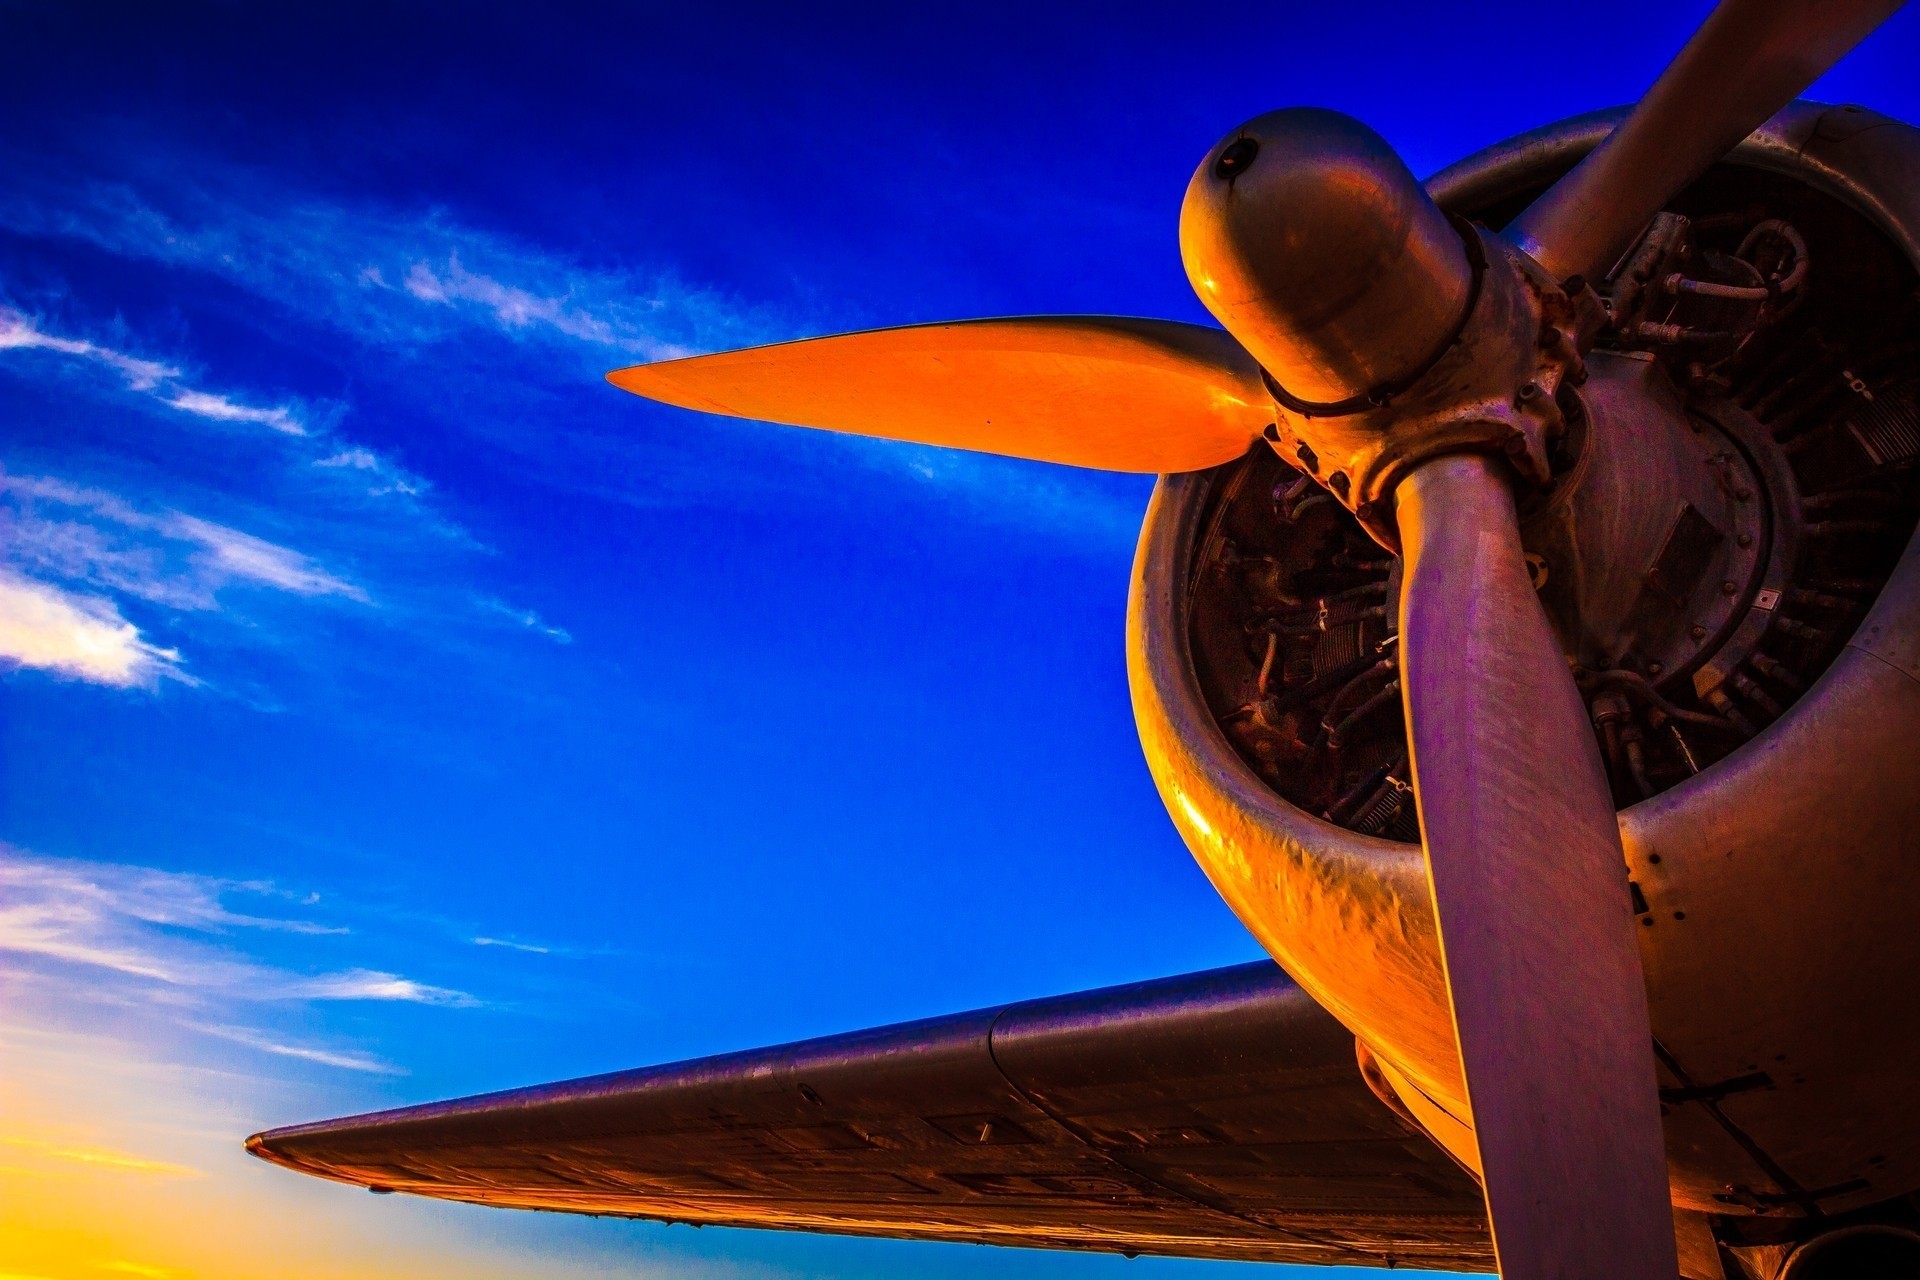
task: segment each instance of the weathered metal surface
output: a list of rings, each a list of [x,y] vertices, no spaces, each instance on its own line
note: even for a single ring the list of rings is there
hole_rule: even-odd
[[[1491,1259],[1477,1185],[1371,1095],[1355,1067],[1352,1037],[1270,963],[1259,963],[683,1063],[270,1132],[248,1142],[254,1153],[304,1172],[377,1188],[478,1203],[744,1226],[1252,1260],[1483,1270]]]
[[[1669,1280],[1677,1269],[1646,998],[1612,795],[1584,703],[1526,570],[1510,482],[1496,458],[1459,454],[1429,461],[1412,472],[1394,494],[1405,557],[1399,649],[1423,842],[1501,1274],[1576,1280]]]
[[[1691,421],[1678,393],[1648,354],[1598,351],[1587,357],[1590,376],[1580,389],[1586,437],[1574,475],[1523,526],[1524,541],[1539,556],[1540,596],[1560,628],[1566,652],[1592,671],[1621,663],[1658,679],[1688,675],[1744,615],[1766,562],[1764,503],[1751,499],[1766,491],[1734,439],[1720,430]]]
[[[1920,964],[1920,932],[1907,923],[1920,892],[1920,760],[1911,749],[1920,716],[1920,555],[1911,548],[1844,654],[1811,691],[1748,745],[1691,781],[1620,815],[1630,868],[1649,904],[1640,938],[1656,1035],[1665,1051],[1669,1161],[1677,1204],[1717,1214],[1831,1212],[1875,1203],[1920,1188],[1920,1117],[1911,1065],[1920,1055],[1920,1003],[1890,997]],[[1468,1119],[1424,877],[1416,848],[1356,835],[1293,808],[1267,788],[1226,744],[1194,679],[1185,618],[1196,539],[1216,475],[1167,476],[1158,488],[1139,550],[1131,607],[1130,673],[1143,744],[1172,816],[1222,895],[1290,972],[1434,1107]],[[1837,198],[1871,218],[1914,262],[1920,260],[1920,132],[1856,109],[1796,104],[1735,150],[1728,164],[1787,175]],[[1444,172],[1430,185],[1443,204],[1458,208],[1522,195],[1565,171],[1605,133],[1606,117],[1587,117],[1513,141]]]

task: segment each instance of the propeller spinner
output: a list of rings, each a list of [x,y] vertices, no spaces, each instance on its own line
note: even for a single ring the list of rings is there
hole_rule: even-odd
[[[1398,662],[1428,874],[1502,1274],[1536,1280],[1666,1280],[1678,1273],[1647,1009],[1614,805],[1569,665],[1526,572],[1515,513],[1517,490],[1551,484],[1562,387],[1579,383],[1598,305],[1577,277],[1606,270],[1658,209],[1898,8],[1897,0],[1725,0],[1615,134],[1498,237],[1448,220],[1378,134],[1334,112],[1290,109],[1258,118],[1223,139],[1196,171],[1181,217],[1181,251],[1195,289],[1228,333],[1157,321],[1086,317],[997,320],[876,331],[635,367],[609,375],[615,384],[660,401],[719,413],[1120,470],[1175,472],[1228,463],[1264,433],[1403,558]]]

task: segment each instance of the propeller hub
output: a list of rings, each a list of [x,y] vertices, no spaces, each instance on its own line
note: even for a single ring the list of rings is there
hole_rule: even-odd
[[[1469,309],[1474,273],[1462,237],[1383,138],[1355,119],[1324,109],[1294,108],[1267,113],[1231,132],[1201,162],[1187,189],[1180,224],[1181,253],[1192,285],[1209,310],[1258,359],[1278,388],[1278,398],[1323,406],[1363,398],[1420,375],[1457,334]]]

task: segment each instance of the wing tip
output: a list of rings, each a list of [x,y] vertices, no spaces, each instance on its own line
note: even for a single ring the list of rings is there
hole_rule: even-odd
[[[243,1147],[247,1153],[259,1159],[293,1168],[294,1163],[288,1155],[275,1144],[280,1133],[277,1129],[252,1134],[244,1140]]]

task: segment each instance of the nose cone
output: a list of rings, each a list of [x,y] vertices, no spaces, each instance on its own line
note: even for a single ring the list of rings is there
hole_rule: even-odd
[[[1359,395],[1420,368],[1455,330],[1467,305],[1472,273],[1459,235],[1385,140],[1358,121],[1335,112],[1297,107],[1260,116],[1226,136],[1200,164],[1185,195],[1180,230],[1182,255],[1191,284],[1213,315],[1246,346],[1283,388],[1301,399],[1325,404]]]

